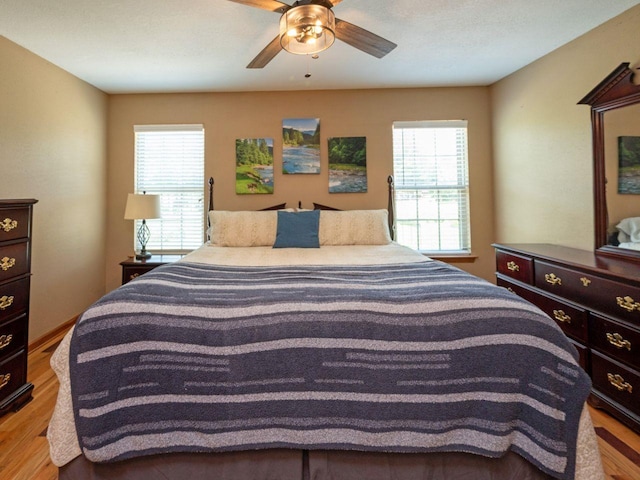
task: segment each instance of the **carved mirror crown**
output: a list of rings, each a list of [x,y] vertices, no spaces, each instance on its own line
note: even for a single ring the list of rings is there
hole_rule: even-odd
[[[634,72],[630,67],[630,63],[622,63],[601,82],[578,103],[591,106],[592,135],[593,142],[594,179],[595,235],[595,243],[596,253],[609,256],[620,257],[640,261],[640,251],[608,245],[609,218],[607,205],[606,188],[607,181],[605,151],[605,112],[614,110],[640,103],[640,86],[633,83]],[[634,123],[640,127],[640,119],[636,119]],[[640,207],[636,216],[640,217]]]

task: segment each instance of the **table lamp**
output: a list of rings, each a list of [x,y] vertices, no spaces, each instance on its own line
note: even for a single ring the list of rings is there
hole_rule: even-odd
[[[124,216],[125,219],[132,220],[143,220],[137,232],[137,238],[140,243],[141,247],[140,253],[135,256],[136,259],[147,259],[151,257],[150,253],[145,250],[150,237],[150,231],[146,223],[146,219],[151,219],[160,218],[161,209],[160,208],[160,195],[132,194],[131,192],[128,196]]]

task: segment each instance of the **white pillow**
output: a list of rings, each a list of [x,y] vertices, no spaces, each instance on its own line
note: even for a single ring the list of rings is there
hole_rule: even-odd
[[[210,244],[214,246],[235,247],[271,246],[275,243],[277,228],[277,210],[261,211],[227,211],[213,210],[209,212],[210,228]]]
[[[382,245],[391,243],[391,239],[388,226],[388,210],[349,210],[341,211],[321,210],[320,216],[319,235],[320,245]]]
[[[627,236],[620,240],[620,234],[619,237],[620,241],[640,242],[640,217],[630,217],[622,220],[616,227],[618,230]]]

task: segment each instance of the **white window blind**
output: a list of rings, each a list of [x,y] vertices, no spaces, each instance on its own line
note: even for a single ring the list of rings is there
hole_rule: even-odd
[[[146,125],[134,126],[135,138],[135,193],[160,194],[162,218],[146,220],[151,234],[150,239],[147,245],[147,250],[154,253],[186,253],[202,245],[204,236],[204,129],[202,125]],[[135,227],[136,231],[141,223],[137,219]]]
[[[399,243],[424,252],[442,253],[470,252],[470,229],[469,225],[467,121],[394,122],[393,128],[394,172],[396,219],[396,239]]]

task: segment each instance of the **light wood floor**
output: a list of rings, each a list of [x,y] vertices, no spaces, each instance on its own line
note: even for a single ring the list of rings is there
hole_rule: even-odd
[[[4,480],[54,480],[58,479],[57,468],[50,462],[48,445],[45,435],[47,426],[56,400],[58,385],[56,378],[49,365],[50,356],[63,335],[62,333],[29,353],[28,378],[35,386],[33,400],[18,412],[8,414],[0,419],[0,478]],[[592,418],[596,429],[607,480],[640,480],[640,436],[636,434],[601,411],[591,409]]]

